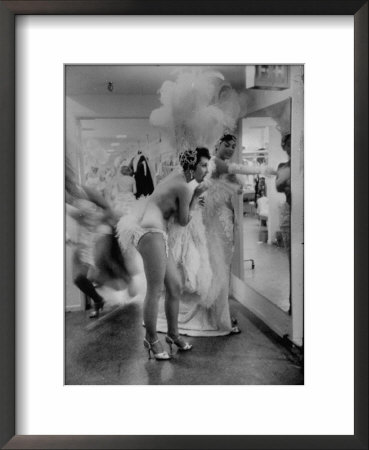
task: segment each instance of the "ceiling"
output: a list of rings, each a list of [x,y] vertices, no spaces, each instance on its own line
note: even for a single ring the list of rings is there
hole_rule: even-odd
[[[160,65],[67,65],[66,70],[66,95],[75,100],[78,104],[88,106],[91,112],[90,117],[84,117],[81,121],[81,135],[84,143],[89,142],[94,146],[111,154],[131,154],[149,143],[159,142],[160,132],[150,124],[148,117],[152,109],[160,106],[158,92],[165,80],[175,80],[179,71],[190,68],[222,73],[225,79],[237,90],[245,89],[245,66],[241,65],[188,66]],[[119,95],[140,96],[148,96],[157,97],[157,105],[147,112],[147,117],[142,117],[130,118],[129,112],[124,118],[117,116],[118,110],[113,106],[121,103]],[[109,91],[107,87],[109,82],[113,82],[113,90]],[[114,102],[109,101],[109,95],[113,96]],[[127,102],[134,107],[135,103]],[[153,105],[152,99],[148,104]],[[126,99],[123,104],[127,104]]]
[[[106,94],[108,93],[120,95],[152,95],[156,94],[165,80],[175,80],[177,71],[191,67],[206,70],[217,71],[222,73],[227,81],[237,90],[245,89],[245,65],[224,65],[204,66],[182,65],[184,66],[165,65],[68,65],[66,68],[66,95]],[[107,86],[108,82],[112,82],[114,87],[112,92],[108,91]]]

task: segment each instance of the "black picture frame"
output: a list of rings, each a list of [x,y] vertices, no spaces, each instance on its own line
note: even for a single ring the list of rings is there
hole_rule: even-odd
[[[156,448],[169,449],[240,449],[244,448],[261,449],[368,449],[368,210],[368,2],[364,0],[249,0],[208,1],[188,0],[184,1],[160,0],[153,1],[143,0],[52,0],[32,1],[11,0],[0,2],[0,180],[1,184],[0,195],[0,348],[0,445],[7,449],[49,449],[53,448],[80,449],[108,448],[113,449],[152,449]],[[15,374],[15,298],[17,285],[21,280],[16,279],[16,211],[15,202],[16,194],[15,171],[16,165],[15,142],[15,16],[22,14],[86,14],[90,15],[119,14],[129,15],[133,14],[164,15],[172,14],[239,15],[354,15],[355,65],[354,113],[355,125],[354,135],[355,141],[355,198],[354,281],[355,309],[354,392],[355,409],[354,436],[131,436],[23,436],[15,435]]]

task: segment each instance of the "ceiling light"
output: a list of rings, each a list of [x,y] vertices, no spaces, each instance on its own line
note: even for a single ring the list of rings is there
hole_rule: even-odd
[[[115,147],[120,146],[120,143],[118,142],[114,142],[110,144],[112,145],[110,146]]]
[[[128,137],[127,136],[126,134],[118,134],[120,135],[116,135],[116,138],[120,139],[124,139]]]

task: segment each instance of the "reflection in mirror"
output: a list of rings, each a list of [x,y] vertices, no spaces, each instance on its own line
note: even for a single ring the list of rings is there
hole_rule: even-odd
[[[255,112],[243,118],[242,129],[243,162],[251,166],[258,166],[265,164],[277,169],[276,177],[264,177],[260,175],[248,175],[244,196],[244,215],[243,224],[244,234],[245,282],[251,287],[285,312],[290,312],[290,167],[291,100],[287,99],[271,106]]]

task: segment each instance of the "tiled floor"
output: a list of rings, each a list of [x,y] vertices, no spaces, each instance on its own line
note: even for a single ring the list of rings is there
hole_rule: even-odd
[[[288,256],[285,250],[274,245],[270,245],[259,241],[259,221],[256,216],[248,215],[244,217],[243,229],[244,231],[244,259],[252,259],[256,262],[253,270],[250,262],[245,261],[244,265],[245,281],[258,292],[285,311],[288,311],[289,305],[289,286],[290,280]]]
[[[176,354],[171,361],[159,362],[148,359],[143,344],[144,329],[142,325],[142,301],[132,301],[119,309],[108,318],[92,324],[86,312],[74,312],[66,313],[66,351],[65,380],[66,384],[111,385],[145,385],[150,384],[159,385],[300,385],[304,383],[302,362],[299,355],[294,355],[252,315],[236,301],[231,301],[232,315],[237,317],[242,334],[211,338],[186,338],[195,347],[189,352]]]

